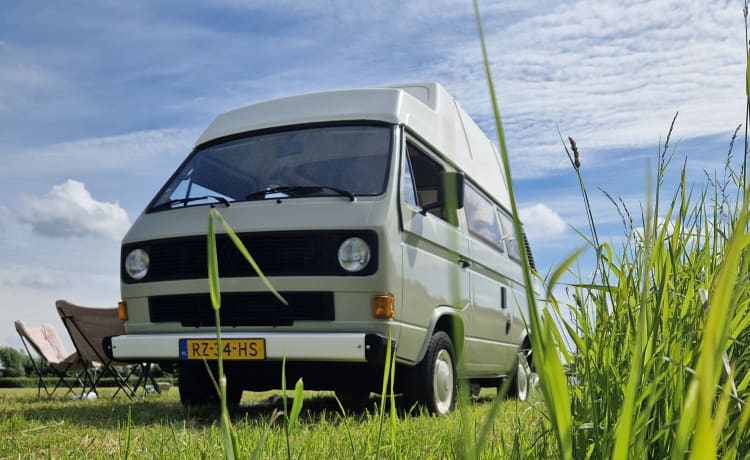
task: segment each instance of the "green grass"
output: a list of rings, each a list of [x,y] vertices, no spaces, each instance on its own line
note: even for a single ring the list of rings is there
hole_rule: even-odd
[[[224,454],[223,437],[218,410],[182,408],[175,388],[162,395],[149,395],[146,399],[132,402],[122,397],[108,398],[109,389],[96,401],[76,401],[66,398],[38,399],[33,389],[0,389],[0,458],[221,458]],[[419,414],[399,414],[396,423],[395,445],[391,445],[390,436],[382,443],[380,453],[376,452],[381,421],[378,410],[379,398],[371,397],[373,409],[342,415],[331,392],[306,392],[304,405],[294,430],[290,430],[289,444],[292,458],[318,459],[353,458],[460,458],[458,451],[463,430],[460,410],[445,418]],[[503,401],[480,457],[490,459],[516,458],[517,449],[535,450],[541,455],[547,455],[553,447],[544,438],[544,419],[536,409],[538,402],[526,403]],[[248,458],[252,456],[273,416],[274,406],[263,400],[280,392],[256,393],[244,392],[242,407],[230,415],[237,434],[240,458]],[[287,458],[287,442],[282,416],[272,425],[257,458]],[[479,401],[469,405],[469,422],[478,426],[491,408],[494,391],[484,390]]]
[[[747,278],[750,271],[748,224],[748,191],[732,167],[731,147],[722,174],[710,176],[704,185],[691,185],[686,181],[685,165],[678,169],[669,167],[676,151],[669,148],[669,135],[657,160],[654,179],[645,168],[649,186],[640,216],[633,216],[610,197],[621,214],[624,227],[620,242],[600,242],[582,177],[586,170],[573,167],[581,183],[582,203],[589,217],[590,234],[583,239],[596,256],[596,272],[587,278],[574,273],[572,320],[559,320],[576,344],[569,350],[558,340],[559,347],[546,351],[566,355],[577,384],[571,389],[573,434],[572,453],[574,458],[746,458],[750,453],[746,427],[749,416],[744,404],[750,393],[747,373],[750,355],[745,351],[750,335],[750,291]],[[680,179],[671,196],[663,186],[667,174],[677,174]],[[549,298],[554,311],[561,311],[557,298]],[[547,411],[552,414],[557,408],[547,403]],[[577,149],[571,138],[571,150]]]

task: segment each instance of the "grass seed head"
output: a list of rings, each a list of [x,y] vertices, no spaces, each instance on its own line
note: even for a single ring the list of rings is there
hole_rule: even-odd
[[[576,144],[573,138],[569,136],[568,140],[569,138],[570,145],[574,155],[574,165],[576,169],[579,169],[581,165],[580,160],[579,152]]]

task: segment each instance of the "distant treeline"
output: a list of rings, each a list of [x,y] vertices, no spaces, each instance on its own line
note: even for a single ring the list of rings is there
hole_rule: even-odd
[[[57,382],[54,378],[55,374],[47,365],[45,361],[40,358],[35,357],[33,360],[23,349],[17,349],[10,347],[0,347],[0,363],[3,367],[0,370],[0,387],[15,387],[36,386],[37,378],[37,371],[34,369],[39,369],[43,377],[49,378],[53,386]],[[166,376],[170,377],[172,372],[168,369],[164,370],[154,363],[151,368],[151,373],[154,377],[159,378]],[[29,385],[23,384],[6,384],[5,381],[9,381],[24,380],[18,378],[28,378],[33,382]],[[136,369],[135,375],[139,375],[139,369]]]

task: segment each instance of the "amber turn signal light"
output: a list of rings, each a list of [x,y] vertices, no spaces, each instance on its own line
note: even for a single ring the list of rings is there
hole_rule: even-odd
[[[118,304],[118,316],[120,320],[124,321],[128,320],[127,302],[125,301],[119,301]]]
[[[372,316],[379,319],[392,319],[395,315],[393,294],[377,294],[372,296],[371,307],[372,305]]]

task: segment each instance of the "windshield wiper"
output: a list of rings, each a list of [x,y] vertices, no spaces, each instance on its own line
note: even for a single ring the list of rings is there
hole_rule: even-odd
[[[152,208],[152,210],[160,210],[165,208],[169,208],[176,204],[182,204],[186,206],[190,202],[209,199],[213,199],[217,202],[229,207],[231,203],[227,199],[221,196],[215,195],[204,195],[206,196],[192,197],[188,197],[170,200],[166,202],[160,204]]]
[[[286,194],[290,197],[305,196],[311,196],[326,191],[334,192],[335,194],[347,197],[351,203],[356,199],[353,193],[349,192],[349,191],[327,186],[276,186],[264,190],[260,190],[249,194],[244,198],[247,200],[252,200],[266,197],[266,195],[280,193]]]

